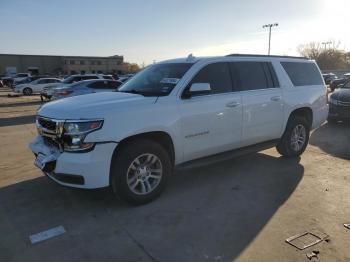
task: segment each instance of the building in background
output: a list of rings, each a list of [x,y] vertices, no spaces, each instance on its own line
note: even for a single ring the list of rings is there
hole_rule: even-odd
[[[40,55],[5,54],[0,54],[0,74],[9,74],[9,70],[13,73],[15,70],[17,73],[30,72],[34,74],[62,75],[73,74],[96,73],[114,73],[121,74],[126,72],[123,56],[116,55],[108,57],[86,56],[62,56]]]

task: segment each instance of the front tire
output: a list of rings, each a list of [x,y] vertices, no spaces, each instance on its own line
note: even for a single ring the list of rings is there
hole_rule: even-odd
[[[167,180],[172,171],[171,163],[168,152],[159,144],[150,140],[139,139],[120,146],[122,147],[117,151],[112,160],[110,184],[114,193],[123,200],[131,204],[136,205],[145,204],[154,200],[160,195],[166,186]]]
[[[23,94],[27,96],[31,95],[33,92],[33,90],[31,88],[27,87],[23,89]]]
[[[291,158],[292,157],[297,157],[301,155],[305,150],[308,144],[310,131],[310,124],[304,117],[300,117],[296,116],[297,117],[293,117],[288,121],[286,129],[276,148],[277,150],[282,156]]]

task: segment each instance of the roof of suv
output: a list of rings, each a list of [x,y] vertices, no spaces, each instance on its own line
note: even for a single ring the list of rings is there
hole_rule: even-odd
[[[161,63],[195,63],[202,60],[208,60],[206,59],[214,60],[219,58],[232,57],[252,58],[264,58],[291,59],[296,60],[296,59],[300,60],[309,61],[308,58],[304,57],[290,56],[267,55],[253,54],[230,54],[225,56],[221,56],[201,57],[196,57],[191,55],[185,58],[181,58],[171,59],[160,62]]]

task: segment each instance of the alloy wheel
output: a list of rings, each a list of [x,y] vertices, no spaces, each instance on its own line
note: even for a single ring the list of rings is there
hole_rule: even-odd
[[[305,143],[306,139],[306,129],[303,124],[298,124],[300,125],[295,126],[293,130],[292,129],[291,140],[291,145],[292,149],[296,152],[300,151],[303,147]]]
[[[140,195],[146,195],[156,189],[160,182],[163,174],[163,169],[162,164],[160,160],[157,156],[153,154],[147,153],[148,154],[143,154],[134,159],[130,165],[127,171],[127,183],[130,190],[134,193]]]

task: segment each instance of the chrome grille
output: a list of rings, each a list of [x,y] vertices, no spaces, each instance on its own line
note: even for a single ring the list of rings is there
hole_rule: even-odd
[[[36,124],[38,131],[39,134],[43,136],[54,138],[58,138],[61,137],[63,130],[64,120],[59,120],[47,118],[39,116],[38,116],[36,120]]]
[[[47,118],[39,116],[38,116],[36,120],[36,124],[38,131],[39,135],[40,135],[44,138],[44,142],[49,145],[57,147],[62,151],[61,138],[63,131],[64,120],[59,120]]]

